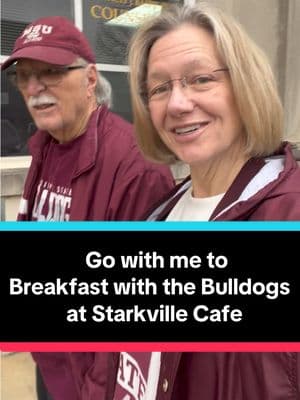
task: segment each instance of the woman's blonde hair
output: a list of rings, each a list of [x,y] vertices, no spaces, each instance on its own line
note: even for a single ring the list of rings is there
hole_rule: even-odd
[[[197,5],[180,7],[172,6],[162,12],[159,16],[144,23],[134,34],[129,45],[128,61],[130,69],[129,77],[135,130],[140,147],[146,157],[159,162],[171,163],[175,161],[176,157],[161,140],[151,121],[146,98],[144,96],[147,77],[147,68],[149,53],[155,41],[171,31],[177,29],[182,25],[188,23],[203,29],[211,33],[215,40],[220,59],[228,69],[235,99],[244,128],[246,139],[245,154],[252,156],[263,156],[268,155],[275,151],[280,145],[283,133],[283,112],[274,77],[269,63],[265,55],[233,18],[207,3],[198,3]]]

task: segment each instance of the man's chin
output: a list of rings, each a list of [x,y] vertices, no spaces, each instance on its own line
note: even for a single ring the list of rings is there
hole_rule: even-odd
[[[40,118],[36,118],[35,120],[34,118],[35,125],[36,125],[38,129],[42,130],[49,131],[49,132],[54,131],[58,129],[57,124],[53,124],[53,121],[51,124],[51,121],[45,119]]]

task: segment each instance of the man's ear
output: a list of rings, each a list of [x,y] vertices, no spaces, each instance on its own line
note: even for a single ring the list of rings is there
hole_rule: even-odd
[[[89,64],[86,68],[87,89],[90,96],[95,94],[95,88],[97,83],[98,73],[95,64]]]

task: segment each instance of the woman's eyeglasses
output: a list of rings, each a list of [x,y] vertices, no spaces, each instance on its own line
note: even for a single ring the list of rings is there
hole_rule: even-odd
[[[182,87],[190,89],[193,92],[202,92],[207,91],[213,88],[218,80],[218,76],[217,75],[219,72],[228,71],[228,68],[222,68],[214,70],[210,73],[200,74],[193,74],[185,76],[181,78],[173,79],[163,82],[147,90],[146,97],[148,101],[162,101],[168,99],[172,91],[173,87],[173,82],[178,81],[180,82]]]

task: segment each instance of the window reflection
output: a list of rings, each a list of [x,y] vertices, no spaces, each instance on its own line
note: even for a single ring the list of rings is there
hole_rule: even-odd
[[[183,3],[179,0],[162,2],[153,0],[88,0],[84,2],[83,13],[83,29],[95,50],[97,63],[110,64],[126,65],[126,51],[129,40],[136,27],[146,18],[150,18],[160,13],[162,7],[167,7],[173,3]]]
[[[2,73],[1,78],[1,156],[9,156],[24,155],[28,154],[27,143],[28,140],[35,130],[35,126],[29,113],[25,105],[22,97],[18,90],[11,84],[7,78],[5,73]]]

